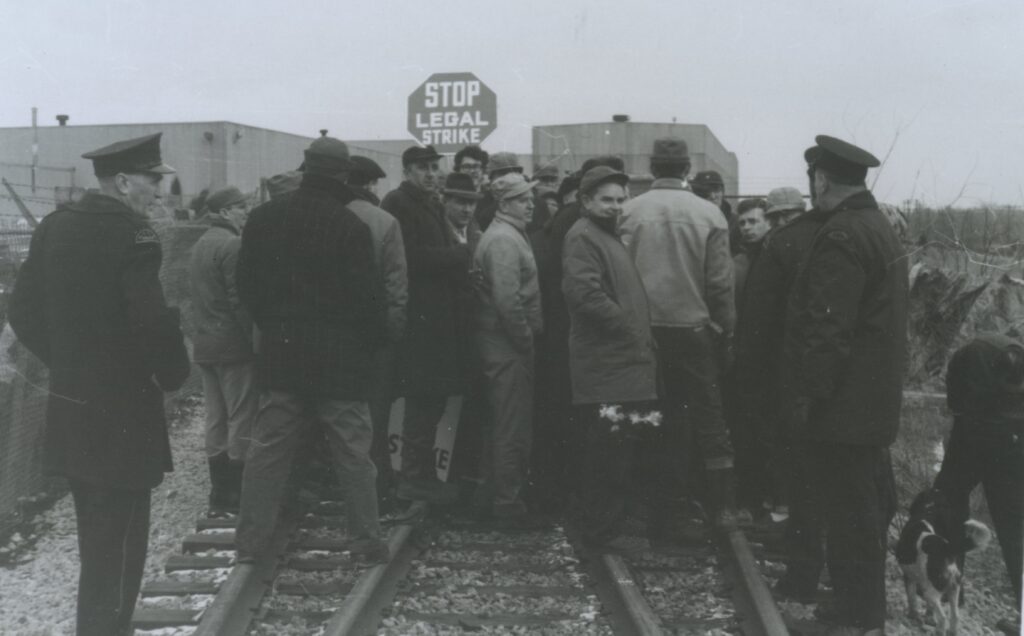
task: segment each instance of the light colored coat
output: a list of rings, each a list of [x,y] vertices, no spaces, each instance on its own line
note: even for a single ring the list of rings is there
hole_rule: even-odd
[[[729,230],[727,222],[718,208],[683,188],[681,179],[656,179],[650,190],[626,203],[620,233],[624,244],[632,256],[645,286],[650,304],[652,325],[667,327],[695,327],[713,323],[721,330],[731,334],[735,321],[735,307],[733,291],[733,266],[729,249]]]
[[[569,347],[574,404],[616,403],[656,399],[656,362],[650,324],[648,303],[643,284],[630,255],[618,239],[586,217],[575,223],[566,236],[563,251],[563,268],[562,289],[571,320]]]
[[[365,200],[357,199],[349,203],[348,207],[369,227],[373,242],[375,263],[379,280],[385,294],[386,308],[387,331],[390,342],[397,344],[404,332],[406,323],[406,308],[408,301],[407,267],[404,244],[400,225],[397,219],[389,213]]]
[[[190,261],[190,288],[192,299],[192,315],[195,328],[193,358],[196,363],[238,363],[253,359],[252,338],[252,320],[241,302],[236,281],[236,270],[241,241],[238,229],[219,213],[207,216],[211,226],[193,246]]]
[[[483,234],[474,254],[474,269],[482,273],[483,287],[477,292],[478,306],[476,325],[478,330],[503,333],[518,351],[525,353],[533,349],[533,335],[541,332],[543,325],[537,268],[532,251],[524,233],[525,225],[500,213]]]

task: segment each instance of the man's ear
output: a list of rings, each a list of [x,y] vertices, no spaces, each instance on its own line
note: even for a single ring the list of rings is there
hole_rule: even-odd
[[[130,178],[127,174],[119,173],[114,176],[114,184],[119,193],[123,195],[127,195],[131,188],[131,183]]]

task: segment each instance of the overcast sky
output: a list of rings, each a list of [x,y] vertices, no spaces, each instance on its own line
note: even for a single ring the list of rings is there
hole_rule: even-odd
[[[784,184],[806,189],[802,152],[820,132],[846,138],[887,159],[874,191],[890,203],[914,196],[932,205],[961,204],[988,202],[1024,205],[1024,1],[1004,0],[714,1],[517,0],[505,3],[448,1],[266,1],[23,1],[0,22],[0,75],[5,79],[0,104],[0,126],[28,126],[31,106],[39,106],[41,124],[51,126],[57,113],[69,113],[73,124],[226,120],[313,136],[320,127],[343,139],[405,138],[407,96],[433,72],[472,71],[498,94],[499,127],[483,144],[486,149],[529,152],[532,125],[610,120],[613,113],[628,113],[634,121],[704,123],[739,158],[741,191],[758,194]]]

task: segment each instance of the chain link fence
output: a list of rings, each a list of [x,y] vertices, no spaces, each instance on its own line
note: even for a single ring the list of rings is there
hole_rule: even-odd
[[[7,536],[21,521],[24,511],[46,493],[63,489],[62,481],[47,476],[43,471],[42,460],[48,389],[48,371],[18,340],[7,322],[7,307],[18,271],[28,254],[32,230],[0,230],[0,538]],[[157,227],[164,248],[164,259],[161,277],[168,303],[181,308],[187,340],[191,329],[186,319],[190,312],[188,284],[188,256],[192,246],[206,227],[193,224],[167,224]],[[182,390],[166,396],[166,404],[169,408],[180,397],[197,393],[201,388],[200,374],[192,373]]]

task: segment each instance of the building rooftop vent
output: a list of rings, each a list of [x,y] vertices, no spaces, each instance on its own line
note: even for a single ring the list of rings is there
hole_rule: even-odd
[[[66,114],[60,114],[55,117],[61,127],[65,127],[70,117],[70,116]]]
[[[630,116],[626,114],[616,114],[612,116],[612,121],[618,123],[625,123],[630,121]]]

